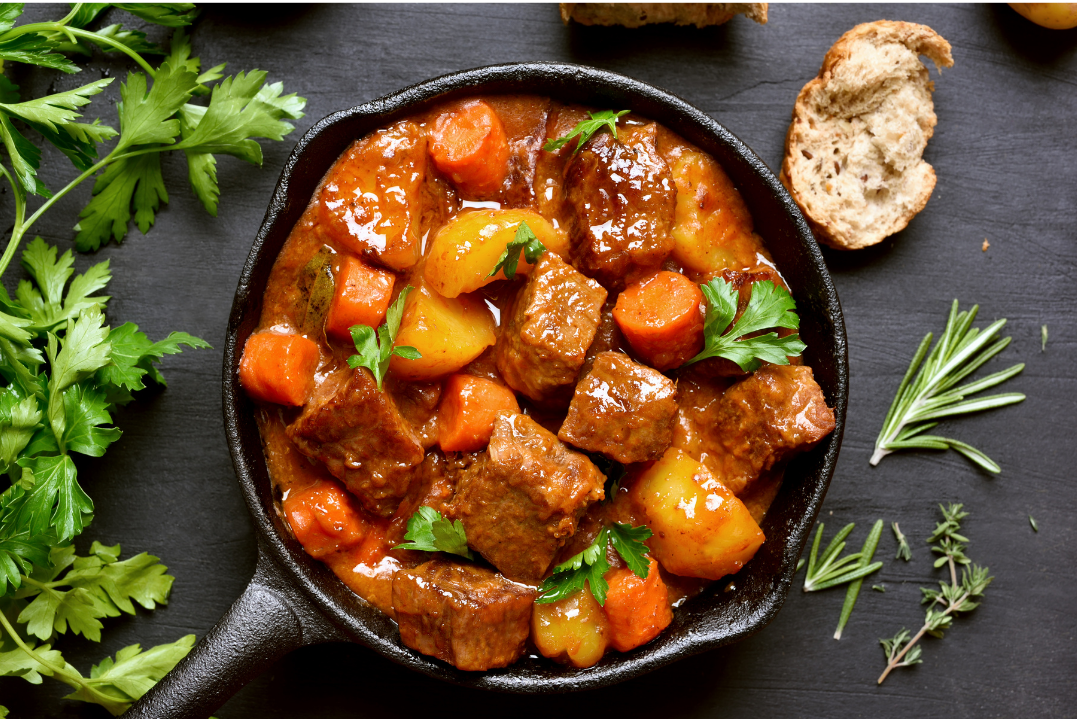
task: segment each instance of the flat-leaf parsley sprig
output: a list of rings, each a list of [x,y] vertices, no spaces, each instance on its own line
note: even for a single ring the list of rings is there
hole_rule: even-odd
[[[486,277],[492,277],[503,269],[505,278],[512,281],[515,277],[521,253],[528,264],[534,264],[548,250],[525,222],[521,222],[518,227],[513,240],[508,243],[505,249],[498,259],[493,269]]]
[[[945,630],[952,626],[953,618],[959,614],[970,612],[977,607],[993,577],[989,575],[989,569],[972,563],[965,554],[968,539],[959,533],[961,520],[968,516],[961,504],[950,504],[946,507],[940,506],[943,518],[927,541],[932,544],[932,552],[941,555],[934,563],[935,568],[947,567],[950,582],[939,582],[939,589],[921,588],[923,603],[928,605],[924,624],[912,638],[905,628],[889,639],[879,639],[886,656],[887,666],[877,681],[880,685],[893,669],[922,662],[919,642],[926,633],[942,639]],[[961,565],[960,579],[956,568]]]
[[[558,151],[574,138],[579,138],[573,154],[578,153],[583,146],[595,134],[605,128],[609,130],[613,137],[617,137],[616,125],[619,118],[629,113],[629,109],[616,112],[609,110],[602,110],[589,113],[590,119],[582,121],[576,125],[574,129],[562,137],[548,140],[543,147],[544,151],[554,152]]]
[[[365,325],[355,325],[350,328],[352,339],[359,354],[348,357],[347,362],[352,368],[365,367],[370,370],[375,379],[378,389],[382,388],[383,379],[389,367],[390,360],[394,355],[410,360],[421,359],[421,354],[416,348],[409,346],[393,346],[402,320],[406,297],[414,288],[409,285],[400,292],[396,301],[387,309],[385,321],[378,328],[376,334],[372,327]]]
[[[648,547],[644,543],[653,533],[646,526],[634,527],[628,524],[614,523],[601,530],[593,543],[584,550],[554,568],[553,574],[542,582],[536,603],[553,603],[571,595],[587,586],[598,603],[604,606],[609,586],[603,575],[611,568],[605,554],[610,544],[632,572],[641,578],[647,578],[649,572]]]
[[[982,330],[972,327],[979,306],[962,312],[954,299],[944,333],[930,351],[933,334],[929,332],[921,342],[900,385],[878,436],[870,463],[876,466],[887,454],[904,449],[953,449],[987,471],[999,474],[1000,466],[979,450],[961,441],[923,433],[937,426],[938,420],[1002,407],[1024,401],[1025,394],[1007,393],[967,399],[973,395],[1002,383],[1020,373],[1025,365],[1021,363],[961,386],[956,385],[1008,346],[1012,338],[996,339],[1007,320],[1001,318]]]
[[[717,277],[700,286],[707,301],[704,329],[705,345],[703,351],[688,361],[688,365],[713,357],[723,357],[734,362],[745,372],[753,372],[764,361],[782,365],[789,364],[789,356],[798,356],[806,347],[797,333],[780,338],[775,331],[748,337],[763,330],[776,328],[799,329],[799,318],[795,311],[795,303],[788,291],[768,280],[753,283],[750,300],[741,317],[733,324],[737,311],[739,296],[738,290],[721,277]]]
[[[410,542],[394,546],[394,549],[400,549],[430,552],[446,552],[470,559],[474,558],[468,547],[465,530],[460,520],[451,521],[443,516],[436,510],[427,506],[422,506],[409,519],[404,539]]]

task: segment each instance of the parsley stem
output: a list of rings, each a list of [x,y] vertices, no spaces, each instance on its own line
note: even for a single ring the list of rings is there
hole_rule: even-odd
[[[72,28],[62,27],[60,31],[79,37],[81,37],[112,46],[117,50],[127,55],[137,63],[141,68],[147,72],[150,78],[156,78],[156,71],[142,56],[125,45],[109,37],[92,32],[76,28]]]
[[[40,655],[36,650],[25,643],[8,621],[4,613],[0,611],[0,624],[18,647],[40,665],[49,671],[58,680],[78,689],[82,689],[95,696],[95,702],[100,704],[116,716],[121,713],[128,707],[127,703],[118,702],[100,691],[77,672],[73,673],[69,671],[66,666],[60,667],[50,662]]]

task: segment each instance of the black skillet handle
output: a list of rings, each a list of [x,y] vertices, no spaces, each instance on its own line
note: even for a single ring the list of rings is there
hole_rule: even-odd
[[[346,636],[319,613],[311,610],[311,605],[282,575],[282,571],[260,550],[255,573],[249,585],[228,611],[179,664],[122,716],[129,719],[205,719],[243,686],[289,652],[303,646],[319,643],[346,640]]]

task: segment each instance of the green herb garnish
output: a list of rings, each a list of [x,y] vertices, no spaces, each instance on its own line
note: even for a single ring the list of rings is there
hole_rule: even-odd
[[[397,545],[393,549],[402,549],[431,552],[446,552],[470,559],[474,558],[468,547],[464,528],[460,520],[451,521],[443,516],[436,510],[427,506],[422,506],[409,519],[405,536],[409,543]]]
[[[591,119],[582,121],[568,134],[560,138],[548,140],[543,147],[544,151],[554,152],[559,150],[572,139],[578,136],[579,140],[572,154],[578,153],[584,144],[595,134],[607,127],[615,139],[617,137],[616,124],[619,118],[629,113],[629,110],[615,112],[608,109],[589,113]]]
[[[1041,326],[1041,353],[1045,352],[1046,346],[1048,339],[1048,329],[1046,324]]]
[[[486,277],[492,277],[503,269],[505,277],[510,281],[514,279],[520,257],[522,252],[525,259],[532,266],[547,249],[523,220],[518,227],[513,240],[508,243],[505,249],[498,259],[493,269]]]
[[[722,357],[732,360],[745,372],[753,372],[764,361],[786,366],[789,356],[798,356],[806,347],[797,333],[781,338],[774,331],[750,338],[746,335],[773,328],[799,329],[799,319],[795,311],[795,303],[789,293],[769,280],[753,283],[750,300],[742,316],[733,324],[737,310],[739,295],[736,289],[722,278],[716,277],[706,284],[700,286],[707,300],[704,330],[705,345],[704,350],[684,364],[688,365],[713,357]]]
[[[898,550],[895,559],[902,559],[907,562],[911,560],[911,549],[904,534],[901,531],[897,522],[892,522],[891,525],[892,530],[898,543]]]
[[[934,563],[935,568],[948,567],[950,582],[939,582],[940,589],[921,588],[923,603],[928,605],[923,627],[910,639],[908,630],[903,629],[891,639],[880,639],[887,661],[886,668],[877,681],[880,685],[893,669],[922,662],[919,641],[926,633],[942,639],[944,631],[952,626],[953,617],[973,610],[978,606],[986,588],[992,581],[988,568],[971,563],[965,554],[968,540],[960,534],[960,521],[968,515],[961,504],[951,504],[947,507],[940,506],[943,516],[943,522],[938,523],[928,542],[932,544],[932,551],[940,556]],[[956,565],[963,565],[959,581]]]
[[[1034,531],[1038,533],[1038,524],[1034,518],[1030,515],[1028,515],[1028,518],[1031,526]]]
[[[954,300],[945,331],[937,344],[928,352],[933,336],[929,332],[920,344],[901,383],[878,436],[870,463],[875,466],[887,454],[904,449],[953,449],[987,471],[998,474],[1001,468],[981,451],[961,441],[922,433],[938,425],[938,419],[968,414],[1015,404],[1025,399],[1025,394],[1007,393],[965,400],[970,396],[1002,383],[1021,372],[1024,367],[1022,363],[959,387],[954,386],[1010,344],[1011,338],[995,339],[1007,320],[999,319],[982,331],[971,326],[979,307],[959,312],[958,300]]]
[[[872,589],[881,593],[885,593],[886,590],[884,585],[872,585]]]
[[[410,360],[421,359],[421,354],[416,348],[409,346],[393,346],[402,318],[406,297],[414,288],[409,285],[400,292],[396,301],[387,309],[385,321],[379,327],[375,336],[375,329],[365,325],[354,325],[350,329],[354,344],[359,354],[348,357],[347,362],[352,368],[365,367],[370,370],[376,381],[378,389],[382,388],[383,379],[388,369],[391,357],[395,355]]]
[[[853,580],[848,587],[842,610],[834,636],[835,640],[840,640],[844,628],[855,606],[863,581],[863,576]],[[880,518],[873,526],[862,548],[859,559],[856,564],[856,569],[867,569],[870,565],[879,542],[884,524]]]
[[[571,595],[587,586],[598,603],[604,606],[609,586],[603,575],[611,568],[606,558],[606,552],[610,542],[632,572],[642,578],[647,578],[649,570],[649,561],[646,556],[650,549],[644,543],[653,533],[646,526],[634,527],[628,524],[614,523],[602,529],[592,544],[587,548],[554,568],[553,574],[542,582],[536,603],[553,603]]]
[[[855,523],[850,523],[837,533],[820,556],[819,549],[825,524],[820,522],[808,560],[803,592],[818,591],[847,583],[864,577],[878,570],[882,565],[882,561],[869,564],[860,564],[864,552],[851,554],[838,559],[845,546],[845,540],[855,527]],[[865,549],[869,546],[866,542]]]

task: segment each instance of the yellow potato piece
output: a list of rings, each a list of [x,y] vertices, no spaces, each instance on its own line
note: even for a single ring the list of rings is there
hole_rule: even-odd
[[[764,535],[744,504],[730,491],[702,464],[678,449],[671,448],[643,474],[631,490],[635,502],[644,509],[653,535],[648,542],[656,558],[666,569],[674,574],[715,580],[738,571],[749,561],[764,541]]]
[[[495,342],[495,321],[490,311],[480,299],[464,295],[456,298],[446,298],[434,291],[427,282],[420,280],[418,286],[407,297],[401,325],[395,342],[396,346],[413,346],[422,354],[421,359],[409,360],[396,356],[391,359],[390,370],[396,376],[411,380],[427,380],[455,372],[469,363]]]
[[[675,242],[672,258],[689,272],[701,275],[712,275],[726,268],[740,270],[757,264],[756,244],[752,237],[752,220],[747,208],[732,182],[715,160],[702,153],[689,150],[684,152],[671,168],[677,191],[673,228],[671,232]]]
[[[534,605],[531,624],[531,637],[542,656],[561,661],[567,661],[577,668],[592,667],[601,659],[608,645],[610,629],[608,620],[602,608],[593,597],[589,590],[582,590],[555,603]]]
[[[1008,3],[1011,7],[1024,17],[1045,28],[1065,30],[1077,27],[1077,3]]]
[[[424,276],[433,288],[444,297],[453,298],[463,293],[472,292],[496,280],[505,279],[503,271],[492,277],[489,276],[508,243],[513,240],[521,222],[525,222],[547,249],[564,258],[568,255],[569,244],[565,231],[555,227],[540,215],[530,210],[516,209],[500,210],[484,209],[459,214],[438,230],[429,247],[425,267]],[[521,255],[516,273],[528,274],[532,268]]]

